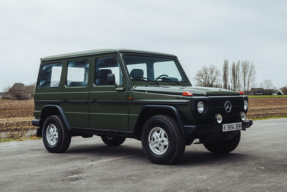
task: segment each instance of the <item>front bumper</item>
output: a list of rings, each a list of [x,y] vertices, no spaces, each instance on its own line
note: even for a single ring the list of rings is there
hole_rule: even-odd
[[[194,137],[202,135],[214,133],[218,133],[223,132],[222,129],[222,124],[211,124],[209,125],[184,125],[184,130],[187,137]],[[251,126],[252,126],[253,122],[253,121],[248,119],[243,122],[242,123],[242,130],[245,130]]]

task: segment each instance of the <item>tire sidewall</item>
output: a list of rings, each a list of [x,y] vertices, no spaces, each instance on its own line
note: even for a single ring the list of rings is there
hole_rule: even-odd
[[[167,163],[174,156],[176,145],[176,139],[174,135],[174,132],[170,124],[162,118],[158,117],[154,117],[150,119],[149,119],[143,128],[142,139],[142,146],[145,153],[150,160],[155,163]],[[167,150],[164,154],[160,155],[155,154],[150,148],[148,140],[149,134],[151,130],[156,127],[159,127],[165,130],[166,134],[167,133],[169,145]]]
[[[43,141],[44,145],[48,151],[52,152],[56,152],[60,149],[62,144],[63,136],[62,126],[58,119],[54,116],[49,116],[45,121],[43,125],[42,134]],[[46,136],[46,132],[47,128],[50,124],[54,124],[56,126],[58,133],[58,140],[56,144],[54,145],[50,145],[47,140]]]

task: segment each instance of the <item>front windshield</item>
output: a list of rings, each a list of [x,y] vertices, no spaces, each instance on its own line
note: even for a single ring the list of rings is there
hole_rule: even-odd
[[[173,82],[179,85],[180,82],[187,82],[187,79],[183,73],[176,59],[170,58],[166,58],[158,56],[144,56],[136,55],[124,54],[124,60],[128,70],[130,77],[131,81],[152,81],[156,83],[156,84],[160,84],[160,82]]]

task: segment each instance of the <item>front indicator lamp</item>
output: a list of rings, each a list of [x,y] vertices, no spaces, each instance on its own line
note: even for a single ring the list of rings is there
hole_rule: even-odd
[[[197,104],[197,109],[199,113],[203,113],[204,111],[204,103],[201,101],[200,100]]]

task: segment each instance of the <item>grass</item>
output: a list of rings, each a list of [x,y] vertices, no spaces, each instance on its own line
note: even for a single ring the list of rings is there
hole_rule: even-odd
[[[41,137],[31,136],[32,137],[20,138],[14,139],[8,138],[4,139],[0,139],[0,143],[3,142],[18,141],[30,140],[34,140],[41,139]]]
[[[287,96],[287,95],[251,95],[247,97],[251,98],[286,98]]]

